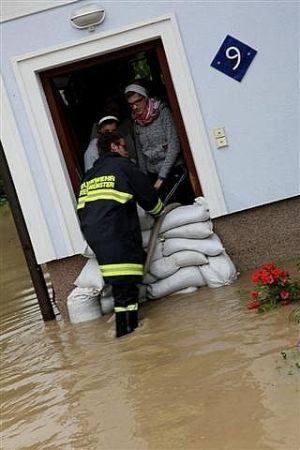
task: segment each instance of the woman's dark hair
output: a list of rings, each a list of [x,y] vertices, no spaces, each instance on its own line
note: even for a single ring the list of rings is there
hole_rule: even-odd
[[[105,133],[101,135],[98,139],[98,148],[99,152],[101,151],[106,152],[110,152],[111,150],[111,144],[119,144],[121,140],[121,139],[125,139],[123,135],[117,132],[105,132]]]

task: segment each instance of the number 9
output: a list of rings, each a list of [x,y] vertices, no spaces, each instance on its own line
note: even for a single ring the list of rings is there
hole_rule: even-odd
[[[237,47],[233,46],[229,47],[228,47],[226,51],[226,56],[227,58],[232,60],[236,59],[237,61],[235,65],[232,69],[232,70],[236,70],[240,64],[241,60],[241,55],[240,51]],[[233,52],[230,54],[231,50]]]

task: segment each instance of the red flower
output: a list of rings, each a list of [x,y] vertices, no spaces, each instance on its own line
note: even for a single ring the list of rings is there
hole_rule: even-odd
[[[287,300],[289,297],[289,292],[285,290],[283,290],[280,292],[280,296],[282,300]]]
[[[286,278],[290,277],[289,276],[289,272],[285,271],[281,271],[281,277]]]
[[[278,280],[282,275],[282,271],[278,268],[276,268],[272,270],[271,273],[271,274],[275,280]]]
[[[289,277],[289,273],[286,271],[282,271],[281,274],[281,281],[283,285],[287,284]]]
[[[263,284],[266,285],[272,284],[274,281],[274,280],[273,276],[269,273],[265,271],[264,270],[261,274],[261,279]]]
[[[260,272],[256,271],[258,272],[254,272],[252,275],[252,282],[255,283],[259,282],[260,278]]]
[[[300,282],[292,282],[290,278],[289,272],[285,271],[271,263],[267,263],[260,266],[256,271],[252,273],[252,282],[256,285],[253,291],[251,291],[251,301],[246,307],[251,310],[257,309],[261,312],[267,311],[276,307],[286,305],[296,300],[300,300]]]
[[[252,302],[248,304],[247,307],[249,310],[258,309],[260,306],[260,304],[256,302]]]

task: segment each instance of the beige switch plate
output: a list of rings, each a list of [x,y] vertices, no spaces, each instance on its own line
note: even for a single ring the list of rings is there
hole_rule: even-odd
[[[213,130],[213,134],[215,139],[225,137],[225,129],[224,127],[220,127],[218,128],[214,128]]]
[[[217,148],[221,148],[226,147],[228,146],[228,142],[226,137],[224,136],[225,137],[220,137],[215,139],[216,144]]]

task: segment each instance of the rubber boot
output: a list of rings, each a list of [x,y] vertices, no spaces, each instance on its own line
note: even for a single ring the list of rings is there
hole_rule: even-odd
[[[134,331],[138,326],[138,312],[137,310],[135,311],[130,311],[128,314],[128,325],[131,331]]]
[[[127,334],[128,333],[127,324],[126,312],[117,312],[115,313],[116,329],[116,336],[117,338]]]

